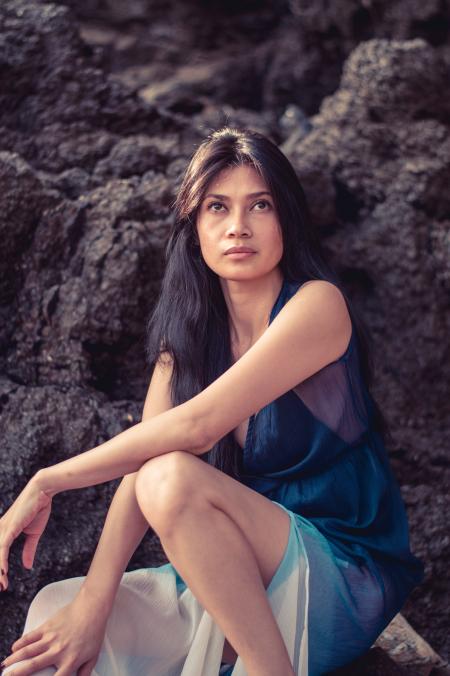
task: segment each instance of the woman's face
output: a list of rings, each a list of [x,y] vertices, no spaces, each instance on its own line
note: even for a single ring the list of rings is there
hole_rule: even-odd
[[[211,181],[198,211],[196,224],[202,255],[206,264],[219,276],[225,279],[236,280],[253,279],[268,273],[276,267],[282,257],[283,249],[282,234],[273,199],[266,183],[252,166],[242,165],[223,170]],[[226,253],[229,247],[242,246],[249,247],[254,252],[249,255],[234,255]]]

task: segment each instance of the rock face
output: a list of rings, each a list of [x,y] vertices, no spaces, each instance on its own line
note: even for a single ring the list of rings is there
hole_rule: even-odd
[[[438,3],[374,3],[362,10],[361,3],[299,2],[252,4],[213,3],[201,21],[196,3],[161,4],[149,0],[140,2],[72,3],[81,25],[66,6],[27,0],[13,0],[0,5],[0,421],[3,432],[0,473],[1,511],[6,509],[35,470],[97,445],[139,420],[150,373],[144,358],[145,319],[156,297],[164,267],[163,251],[171,215],[171,204],[190,155],[209,130],[224,123],[246,125],[270,135],[290,157],[305,188],[319,230],[341,276],[367,322],[373,336],[376,371],[375,393],[390,421],[395,442],[389,450],[409,513],[413,550],[426,562],[426,579],[408,601],[402,612],[439,653],[448,659],[449,589],[447,570],[450,548],[446,518],[449,506],[449,381],[450,201],[447,188],[450,177],[450,96],[448,86],[448,12]],[[13,545],[9,591],[0,596],[1,609],[12,619],[0,634],[0,653],[6,655],[10,644],[20,634],[28,602],[48,581],[86,574],[117,482],[55,497],[52,517],[40,545],[32,573],[20,565],[21,541]],[[159,565],[167,560],[151,530],[129,566]],[[365,661],[365,673],[394,673],[372,652],[373,671]]]

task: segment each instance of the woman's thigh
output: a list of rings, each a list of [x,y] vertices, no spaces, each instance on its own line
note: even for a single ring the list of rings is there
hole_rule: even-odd
[[[191,453],[183,451],[174,451],[153,458],[143,465],[136,480],[136,493],[139,504],[147,504],[149,508],[148,513],[155,513],[155,524],[150,524],[158,531],[158,520],[164,521],[164,514],[157,514],[164,510],[173,513],[204,502],[205,506],[213,506],[227,514],[244,535],[254,552],[265,588],[267,589],[284,555],[288,542],[290,527],[290,519],[288,513],[269,499],[197,457]],[[176,522],[175,515],[170,521]]]

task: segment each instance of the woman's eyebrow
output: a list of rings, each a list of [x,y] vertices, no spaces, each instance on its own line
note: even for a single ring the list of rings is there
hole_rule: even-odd
[[[271,196],[271,193],[267,191],[260,191],[258,192],[250,193],[245,197],[250,198],[257,197],[265,194]],[[210,197],[221,199],[230,199],[229,196],[220,194],[212,193],[208,193],[205,197],[205,198]]]

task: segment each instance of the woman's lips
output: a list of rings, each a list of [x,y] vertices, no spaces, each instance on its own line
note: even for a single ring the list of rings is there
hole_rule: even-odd
[[[256,253],[257,252],[233,252],[225,255],[227,255],[227,256],[237,260],[246,258],[250,257]]]

